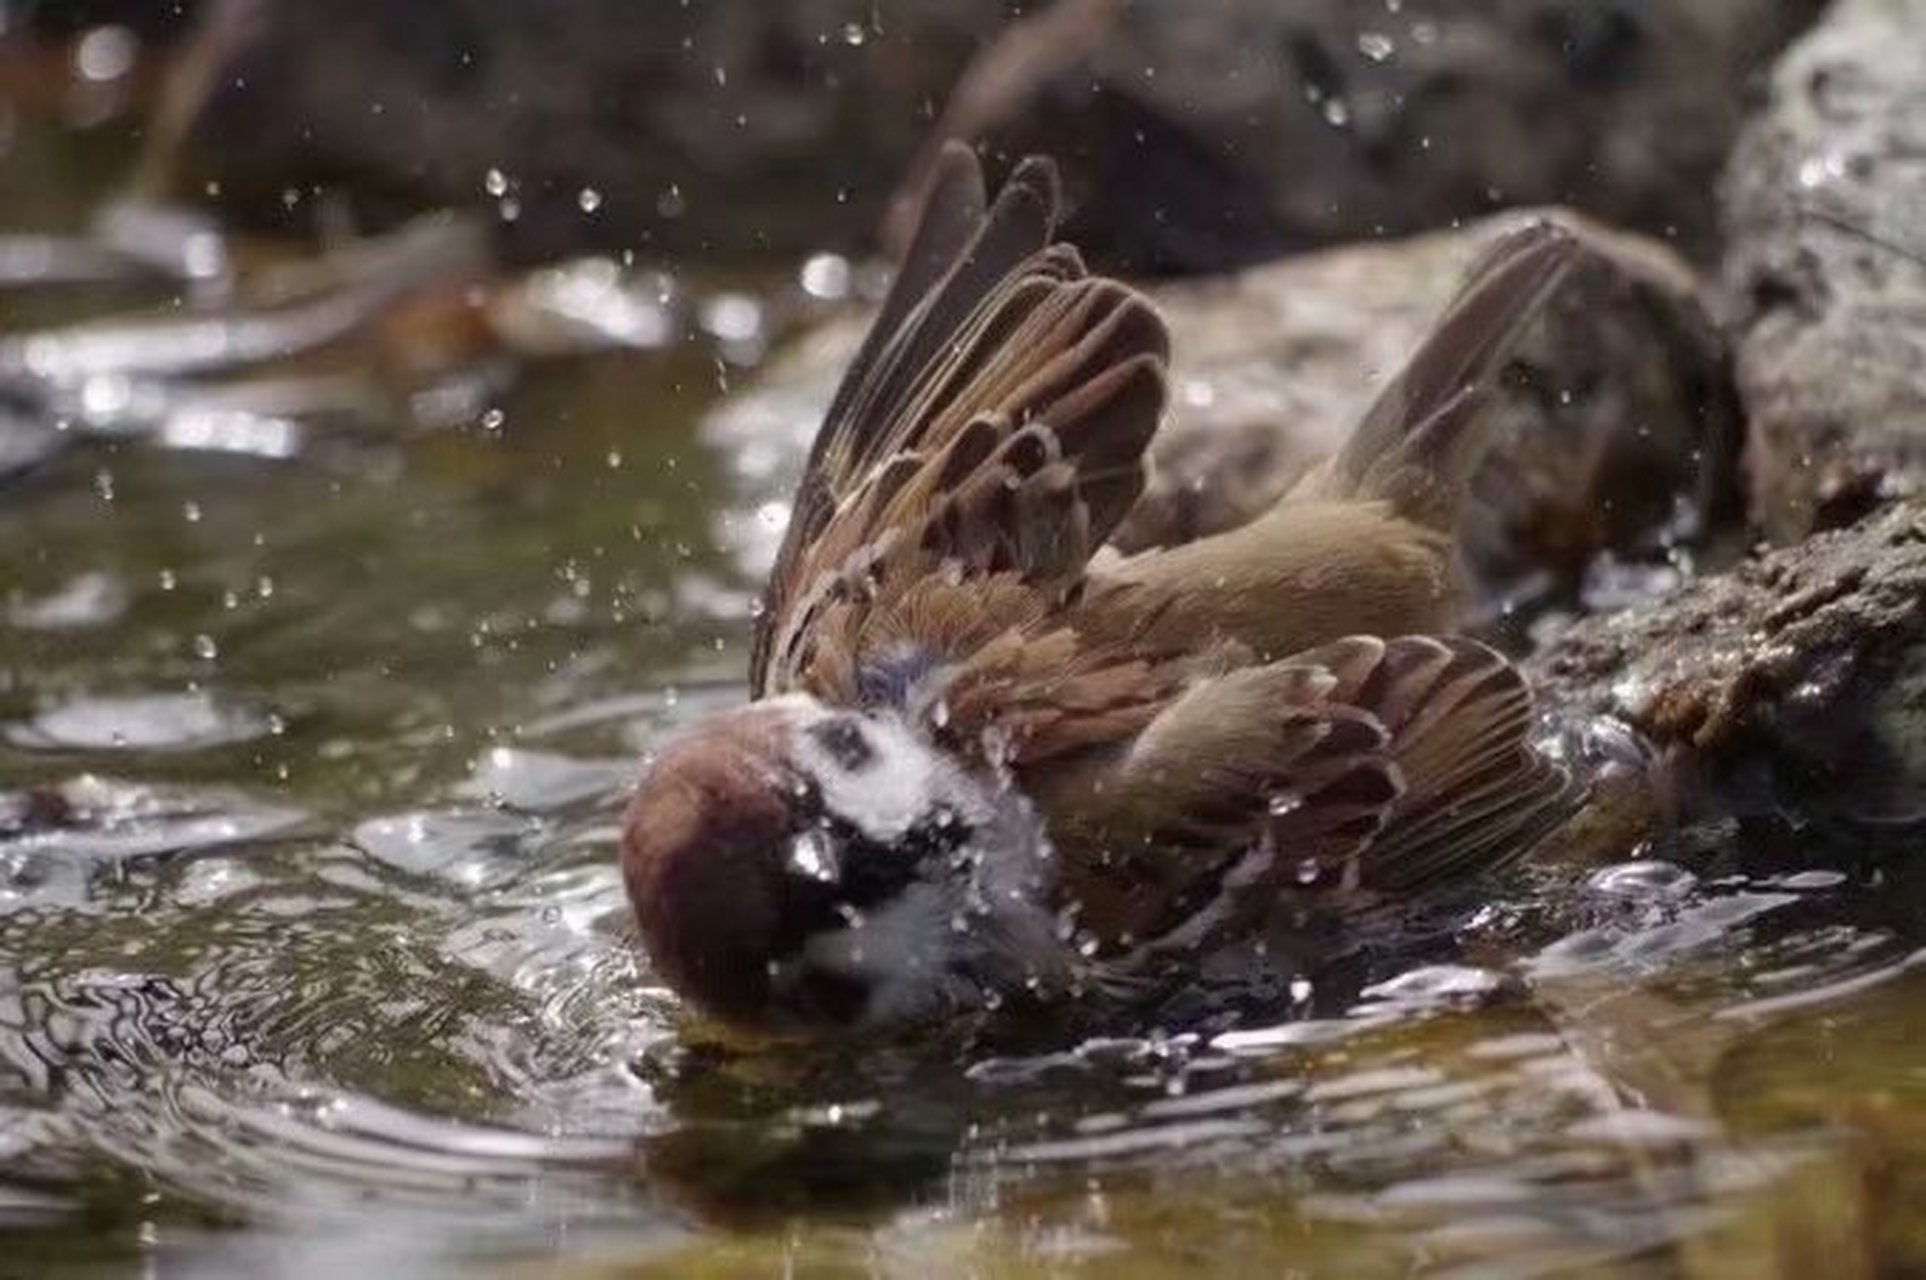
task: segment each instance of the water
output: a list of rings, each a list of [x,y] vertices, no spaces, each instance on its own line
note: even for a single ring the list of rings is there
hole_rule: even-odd
[[[741,698],[754,562],[781,524],[771,483],[795,453],[774,430],[725,447],[749,417],[698,430],[719,402],[716,359],[752,365],[793,270],[716,291],[685,339],[645,307],[590,326],[569,304],[568,359],[436,386],[482,392],[368,415],[303,414],[282,450],[225,449],[162,435],[73,438],[36,419],[37,463],[0,489],[0,1250],[23,1275],[88,1276],[1131,1275],[1854,1275],[1926,1266],[1913,1208],[1926,1188],[1926,1050],[1909,1031],[1926,1012],[1926,919],[1915,845],[1883,848],[1774,823],[1715,829],[1611,868],[1547,866],[1503,886],[1453,932],[1399,952],[1352,955],[1253,1004],[1234,1028],[1201,1033],[1196,1008],[1128,1028],[1014,1025],[922,1042],[741,1054],[683,1018],[634,950],[614,860],[617,813],[641,755],[671,726]],[[537,277],[534,295],[611,303],[603,268]],[[750,418],[812,410],[760,402]]]

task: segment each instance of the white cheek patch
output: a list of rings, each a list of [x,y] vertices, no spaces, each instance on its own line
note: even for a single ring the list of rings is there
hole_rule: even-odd
[[[830,709],[802,694],[771,700],[783,705],[787,760],[817,793],[824,811],[880,847],[870,854],[915,856],[901,841],[946,813],[963,826],[960,845],[945,858],[932,859],[890,896],[847,914],[847,924],[810,935],[796,959],[804,966],[860,980],[867,992],[863,1022],[894,1023],[980,1003],[991,993],[1066,988],[1074,964],[1048,905],[1051,849],[1037,814],[1017,795],[991,790],[899,716]],[[789,852],[788,871],[833,887],[843,875],[833,835],[805,833]]]
[[[860,768],[849,768],[807,730],[837,715],[810,700],[805,716],[798,717],[791,732],[791,757],[818,787],[826,810],[856,827],[866,838],[885,843],[896,841],[929,817],[942,804],[956,809],[976,792],[956,767],[921,740],[905,723],[893,717],[860,717],[861,731],[872,755]]]

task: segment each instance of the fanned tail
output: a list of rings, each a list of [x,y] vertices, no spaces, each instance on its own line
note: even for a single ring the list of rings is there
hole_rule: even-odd
[[[1542,220],[1503,235],[1486,250],[1417,351],[1366,412],[1340,453],[1294,488],[1291,497],[1383,499],[1408,518],[1448,531],[1454,526],[1460,497],[1490,442],[1485,409],[1518,339],[1581,256],[1583,244],[1571,230]]]

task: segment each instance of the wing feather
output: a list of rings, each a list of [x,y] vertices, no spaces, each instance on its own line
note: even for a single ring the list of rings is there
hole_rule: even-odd
[[[1324,665],[1338,680],[1332,696],[1372,711],[1389,733],[1388,750],[1405,780],[1405,793],[1364,855],[1360,878],[1367,887],[1389,893],[1408,893],[1501,867],[1527,854],[1538,837],[1568,813],[1578,797],[1569,775],[1532,746],[1534,711],[1529,684],[1514,665],[1486,645],[1461,637],[1408,636],[1387,641],[1357,637],[1295,659]]]
[[[1195,945],[1195,916],[1217,934],[1252,924],[1285,902],[1341,913],[1462,880],[1519,858],[1569,811],[1575,793],[1564,771],[1533,749],[1530,692],[1515,667],[1484,645],[1457,638],[1413,636],[1388,640],[1354,636],[1280,662],[1205,679],[1161,709],[1127,750],[1037,787],[1095,934],[1111,944],[1167,933]]]
[[[869,339],[825,422],[768,590],[752,662],[752,681],[759,695],[800,687],[831,701],[862,701],[865,690],[901,687],[864,678],[877,655],[921,652],[930,664],[954,665],[1011,626],[1031,627],[1078,589],[1085,565],[1142,491],[1144,452],[1163,410],[1168,339],[1160,316],[1142,296],[1112,280],[1086,277],[1074,249],[1050,242],[1057,202],[1055,173],[1043,160],[1022,163],[970,235],[962,235],[977,193],[973,159],[964,150],[951,162],[928,215],[942,224],[919,235],[899,287],[926,290],[913,304],[893,292],[878,318],[899,325],[896,335]],[[958,256],[940,271],[933,258],[947,248]]]
[[[1212,929],[1230,930],[1267,912],[1294,878],[1342,880],[1387,820],[1405,786],[1387,750],[1389,736],[1373,715],[1332,699],[1338,681],[1329,671],[1309,663],[1278,663],[1205,678],[1162,708],[1125,752],[1079,773],[1065,773],[1033,790],[1047,812],[1074,896],[1095,936],[1113,945],[1168,933],[1214,900],[1233,866],[1244,861],[1237,903],[1212,911]],[[1262,869],[1253,873],[1245,854],[1257,849]]]

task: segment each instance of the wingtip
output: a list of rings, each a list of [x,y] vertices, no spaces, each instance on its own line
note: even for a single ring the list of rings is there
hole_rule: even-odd
[[[1502,231],[1487,243],[1466,274],[1461,296],[1468,294],[1481,282],[1501,275],[1512,280],[1531,279],[1535,282],[1523,292],[1529,295],[1541,295],[1574,267],[1586,251],[1586,239],[1577,231],[1556,218],[1541,215]]]
[[[1479,411],[1501,368],[1528,325],[1558,291],[1589,250],[1586,236],[1555,218],[1540,216],[1499,233],[1483,246],[1441,314],[1397,376],[1380,392],[1331,469],[1348,491],[1365,492],[1372,485],[1399,482],[1408,472],[1454,479],[1450,486],[1422,485],[1410,492],[1419,500],[1405,512],[1444,528],[1455,521],[1461,481],[1469,476],[1489,441]]]
[[[927,185],[930,190],[952,189],[959,186],[975,191],[975,202],[980,208],[984,201],[984,182],[981,163],[974,149],[964,141],[952,139],[942,143],[932,168],[932,175]]]
[[[952,222],[974,222],[980,219],[987,203],[985,182],[980,162],[975,152],[963,142],[951,141],[942,146],[932,168],[917,215],[912,244],[931,221],[947,219]]]
[[[1061,207],[1061,182],[1058,167],[1052,159],[1043,155],[1033,154],[1025,157],[1019,162],[1006,181],[1003,189],[1004,195],[1019,194],[1035,198],[1045,211],[1049,223],[1054,227]]]

